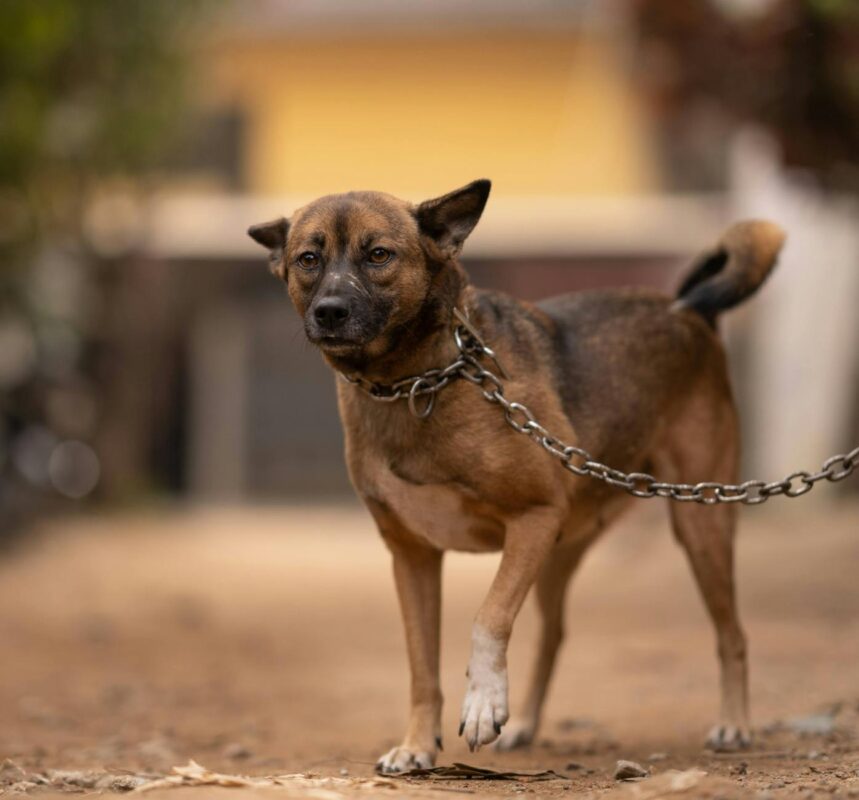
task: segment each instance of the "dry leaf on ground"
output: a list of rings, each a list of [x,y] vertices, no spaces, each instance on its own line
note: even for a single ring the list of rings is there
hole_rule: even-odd
[[[499,771],[470,765],[455,761],[451,766],[440,766],[432,768],[418,768],[391,776],[397,778],[425,778],[431,780],[505,780],[525,782],[551,780],[569,780],[567,777],[551,770],[532,772]]]

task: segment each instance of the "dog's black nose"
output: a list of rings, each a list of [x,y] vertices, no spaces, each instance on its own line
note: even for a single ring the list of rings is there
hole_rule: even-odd
[[[314,315],[317,322],[324,329],[333,331],[339,327],[346,321],[349,316],[349,307],[347,303],[344,299],[336,297],[327,297],[319,300],[316,305],[314,311]]]

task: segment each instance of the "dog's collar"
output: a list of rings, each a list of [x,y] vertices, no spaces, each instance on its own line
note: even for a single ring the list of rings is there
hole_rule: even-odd
[[[503,377],[508,377],[493,351],[485,342],[466,314],[458,308],[453,308],[452,330],[458,353],[457,358],[445,367],[432,368],[419,375],[406,377],[389,384],[370,381],[359,375],[348,375],[342,372],[337,372],[342,379],[362,390],[377,402],[391,403],[401,400],[407,400],[409,409],[413,416],[422,419],[427,418],[433,410],[437,393],[459,377],[466,377],[474,382],[474,372],[470,371],[474,366],[479,368],[478,359],[485,357],[491,359]],[[422,396],[426,403],[421,408],[419,400]]]

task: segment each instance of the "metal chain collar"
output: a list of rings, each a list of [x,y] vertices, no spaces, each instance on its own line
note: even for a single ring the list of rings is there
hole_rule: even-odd
[[[626,473],[596,461],[586,449],[566,444],[541,426],[528,407],[506,398],[501,378],[483,366],[480,359],[489,358],[503,377],[507,376],[492,349],[488,347],[463,312],[453,309],[458,322],[454,329],[454,337],[459,353],[458,357],[446,367],[430,369],[420,375],[401,379],[392,384],[382,384],[340,373],[342,378],[361,389],[376,401],[390,403],[406,399],[411,414],[420,419],[426,419],[433,411],[437,394],[457,378],[463,378],[481,388],[483,396],[488,402],[501,408],[510,427],[537,443],[575,475],[597,479],[639,498],[662,497],[681,502],[693,502],[709,505],[724,503],[760,504],[777,495],[797,497],[807,493],[821,480],[835,482],[848,478],[859,465],[859,448],[828,458],[817,473],[799,469],[779,481],[748,480],[740,484],[705,482],[694,484],[660,482],[654,476],[640,472]],[[419,398],[425,398],[422,407]]]

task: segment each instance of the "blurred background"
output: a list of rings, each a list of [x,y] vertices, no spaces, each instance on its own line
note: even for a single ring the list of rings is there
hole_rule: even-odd
[[[772,479],[853,447],[859,437],[859,203],[859,12],[851,0],[579,0],[398,2],[394,0],[190,0],[9,2],[0,5],[0,519],[5,526],[43,511],[170,497],[209,500],[274,500],[348,496],[331,375],[303,340],[299,322],[245,230],[249,224],[280,215],[321,194],[374,187],[420,202],[484,175],[495,184],[488,211],[465,251],[472,280],[528,299],[595,286],[637,284],[671,289],[686,262],[739,216],[768,216],[789,229],[789,241],[779,271],[759,297],[726,322],[746,441],[745,476]]]
[[[529,299],[598,286],[645,285],[672,291],[687,263],[735,219],[757,215],[779,221],[790,233],[780,266],[759,296],[723,319],[745,439],[743,477],[773,480],[859,445],[859,6],[855,0],[123,0],[1,0],[0,25],[0,786],[27,792],[46,782],[77,792],[102,780],[46,767],[165,771],[189,758],[231,771],[371,771],[376,757],[399,741],[407,708],[408,674],[387,554],[347,484],[332,374],[305,339],[285,292],[245,230],[324,194],[355,189],[382,189],[418,203],[485,176],[494,182],[489,205],[464,254],[473,282]],[[668,752],[660,768],[700,766],[737,783],[747,772],[729,760],[702,760],[700,744],[716,713],[716,676],[712,634],[682,557],[670,541],[662,503],[643,503],[589,558],[572,596],[569,634],[540,745],[526,756],[471,755],[454,736],[472,618],[489,585],[498,557],[448,556],[444,621],[445,757],[564,771],[571,757],[588,767],[575,773],[578,788],[611,787],[614,759]],[[761,750],[792,754],[793,761],[749,759],[748,782],[772,795],[773,781],[830,786],[828,769],[859,778],[859,617],[858,480],[855,476],[798,500],[779,499],[742,513],[738,566],[741,604],[752,643],[753,714]],[[526,606],[510,654],[512,697],[520,696],[537,622]],[[781,721],[816,710],[812,740]]]

